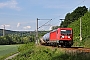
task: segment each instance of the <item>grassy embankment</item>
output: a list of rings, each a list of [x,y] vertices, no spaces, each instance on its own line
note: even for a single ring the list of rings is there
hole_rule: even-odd
[[[82,17],[81,18],[81,22],[82,20],[81,25],[82,23],[81,29],[82,27],[82,41],[80,41],[80,35],[79,37],[80,29],[80,19],[79,19],[76,21],[72,23],[67,27],[69,27],[73,28],[73,33],[74,37],[73,41],[74,39],[74,45],[72,46],[81,46],[85,47],[90,48],[90,12],[88,12]]]
[[[11,55],[17,52],[18,52],[18,45],[0,45],[0,60],[2,60]]]
[[[16,57],[11,60],[90,60],[90,56],[89,58],[90,54],[90,53],[86,53],[82,52],[77,53],[77,52],[72,54],[70,53],[65,52],[65,50],[64,49],[56,48],[50,48],[49,46],[49,48],[45,46],[37,46],[32,43],[28,43],[28,44],[23,45],[19,47],[20,54]]]

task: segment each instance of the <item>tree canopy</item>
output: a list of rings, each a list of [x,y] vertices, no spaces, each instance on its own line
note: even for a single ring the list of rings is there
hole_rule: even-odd
[[[78,20],[78,18],[83,17],[81,16],[85,16],[84,15],[88,10],[89,9],[85,7],[87,6],[81,6],[83,7],[78,7],[71,13],[67,13],[65,17],[65,20],[61,23],[60,27],[63,27],[61,26],[65,27],[69,26],[68,25],[76,20]]]

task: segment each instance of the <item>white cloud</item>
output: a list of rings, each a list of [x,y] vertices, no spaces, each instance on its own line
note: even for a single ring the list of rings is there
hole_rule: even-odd
[[[17,27],[19,27],[21,23],[19,23],[18,22]]]
[[[26,29],[30,29],[32,27],[30,26],[26,26],[22,28]]]
[[[6,27],[10,27],[10,25],[5,25]]]
[[[10,25],[5,25],[6,24],[2,25],[1,24],[0,29],[3,29],[4,27],[5,26],[5,29],[10,28]]]
[[[6,27],[10,27],[10,25],[5,25],[5,28]],[[4,25],[0,25],[3,27]]]
[[[13,9],[20,10],[21,8],[17,6],[18,2],[17,4],[16,0],[11,0],[4,2],[0,3],[0,8],[5,8],[5,7]]]
[[[49,30],[52,30],[52,27],[54,26],[50,26]]]

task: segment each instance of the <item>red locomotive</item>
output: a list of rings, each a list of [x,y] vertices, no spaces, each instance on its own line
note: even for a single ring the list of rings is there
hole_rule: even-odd
[[[44,35],[42,41],[41,39],[41,43],[45,43],[43,44],[48,45],[60,46],[61,44],[61,47],[71,47],[73,44],[73,32],[72,28],[59,28],[55,30],[48,33]]]

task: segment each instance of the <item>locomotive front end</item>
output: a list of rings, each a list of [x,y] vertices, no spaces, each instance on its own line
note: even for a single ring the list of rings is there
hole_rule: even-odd
[[[73,44],[73,32],[72,28],[60,28],[59,31],[60,31],[60,35],[58,35],[59,39],[59,44],[62,46],[68,47],[66,46],[71,47]]]

